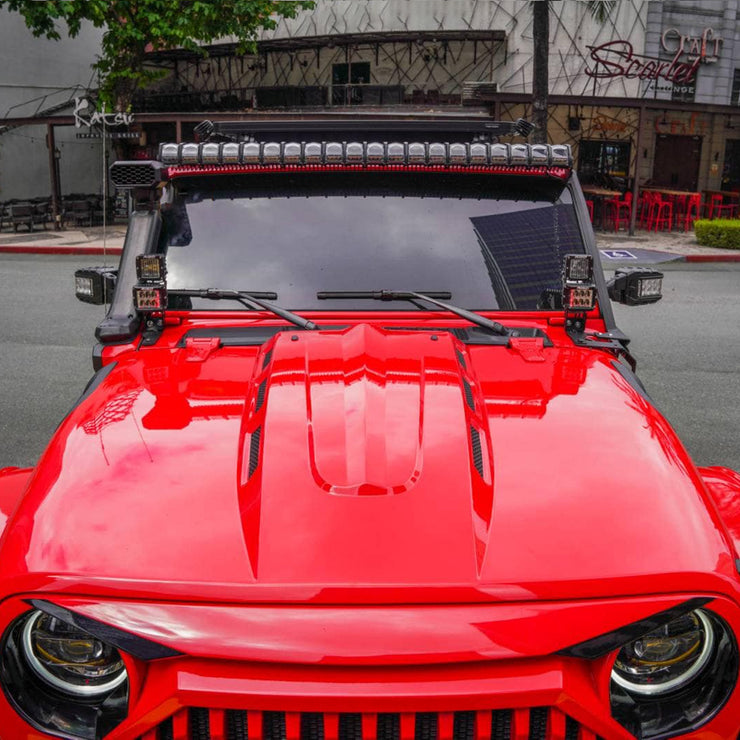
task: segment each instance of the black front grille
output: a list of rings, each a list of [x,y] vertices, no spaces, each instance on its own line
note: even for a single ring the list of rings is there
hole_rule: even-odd
[[[161,723],[140,740],[210,740],[217,738],[228,740],[248,740],[261,734],[263,740],[350,740],[363,740],[365,729],[370,727],[370,734],[380,740],[512,740],[525,734],[528,740],[550,740],[555,737],[561,737],[564,725],[566,740],[579,740],[585,735],[583,726],[557,709],[546,707],[536,707],[528,709],[501,709],[489,711],[461,711],[443,716],[436,713],[421,712],[406,718],[413,721],[402,723],[400,713],[361,714],[357,713],[343,713],[330,715],[314,712],[291,715],[294,729],[289,739],[287,728],[286,713],[273,711],[217,710],[202,708],[184,709]]]

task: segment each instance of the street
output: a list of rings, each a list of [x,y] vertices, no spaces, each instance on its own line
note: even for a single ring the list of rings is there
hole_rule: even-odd
[[[740,471],[740,265],[698,265],[677,263],[661,267],[665,272],[664,299],[656,305],[636,308],[614,306],[619,327],[633,339],[631,349],[638,361],[638,373],[660,410],[670,421],[699,465],[727,465]],[[104,315],[103,308],[80,303],[74,298],[74,269],[104,262],[100,257],[27,256],[1,255],[0,260],[0,311],[4,317],[0,331],[0,465],[34,465],[57,425],[81,393],[92,373],[91,356],[95,327]],[[628,462],[615,460],[616,466]]]

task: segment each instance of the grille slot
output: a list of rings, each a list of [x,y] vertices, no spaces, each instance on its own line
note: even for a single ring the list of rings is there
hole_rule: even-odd
[[[226,740],[248,740],[247,725],[247,716],[246,711],[230,711],[226,713]]]
[[[530,715],[530,719],[529,740],[546,740],[546,736],[549,710],[544,707],[539,707],[531,710]]]
[[[209,717],[208,709],[198,708],[191,708],[189,711],[189,724],[191,740],[211,740]]]
[[[492,714],[492,725],[491,740],[508,740],[511,736],[512,713],[511,710],[495,710]]]
[[[249,712],[242,710],[211,710],[204,708],[188,708],[165,720],[137,740],[206,740],[220,739],[231,740],[244,740],[261,735],[264,740],[286,740],[286,713],[281,711]],[[553,740],[554,736],[560,737],[564,724],[566,740],[576,740],[588,736],[599,740],[603,739],[590,733],[575,720],[554,708],[535,707],[528,709],[506,709],[454,712],[452,725],[442,723],[442,736],[452,728],[452,740],[515,740],[515,726],[523,717],[530,722],[526,740]],[[363,733],[368,731],[379,740],[438,740],[440,736],[440,715],[432,712],[423,712],[404,716],[413,722],[402,724],[400,713],[361,714],[357,713],[340,713],[326,717],[327,723],[338,735],[337,740],[363,740]],[[300,713],[300,737],[296,740],[325,740],[325,714],[317,712]],[[516,732],[516,737],[520,737],[521,727]]]

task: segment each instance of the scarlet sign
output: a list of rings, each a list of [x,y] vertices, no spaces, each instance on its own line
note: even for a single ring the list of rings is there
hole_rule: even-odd
[[[690,83],[695,77],[697,69],[702,60],[700,56],[689,62],[680,62],[679,58],[684,50],[681,46],[671,61],[662,60],[635,53],[632,44],[625,40],[615,40],[596,47],[589,46],[590,56],[596,63],[594,68],[586,68],[586,74],[593,78],[604,79],[622,76],[629,79],[654,80],[661,78],[673,83]]]

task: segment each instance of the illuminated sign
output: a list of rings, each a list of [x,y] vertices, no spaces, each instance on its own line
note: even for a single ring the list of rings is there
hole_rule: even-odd
[[[714,35],[713,29],[707,27],[700,36],[684,36],[675,27],[665,30],[661,37],[661,45],[664,51],[674,56],[670,61],[636,53],[632,44],[625,40],[616,40],[597,46],[588,46],[590,57],[596,64],[592,67],[587,67],[585,71],[588,76],[597,79],[607,79],[619,77],[654,82],[662,79],[675,85],[685,85],[694,81],[699,64],[716,62],[718,57],[723,39]],[[685,54],[686,60],[680,59]]]

